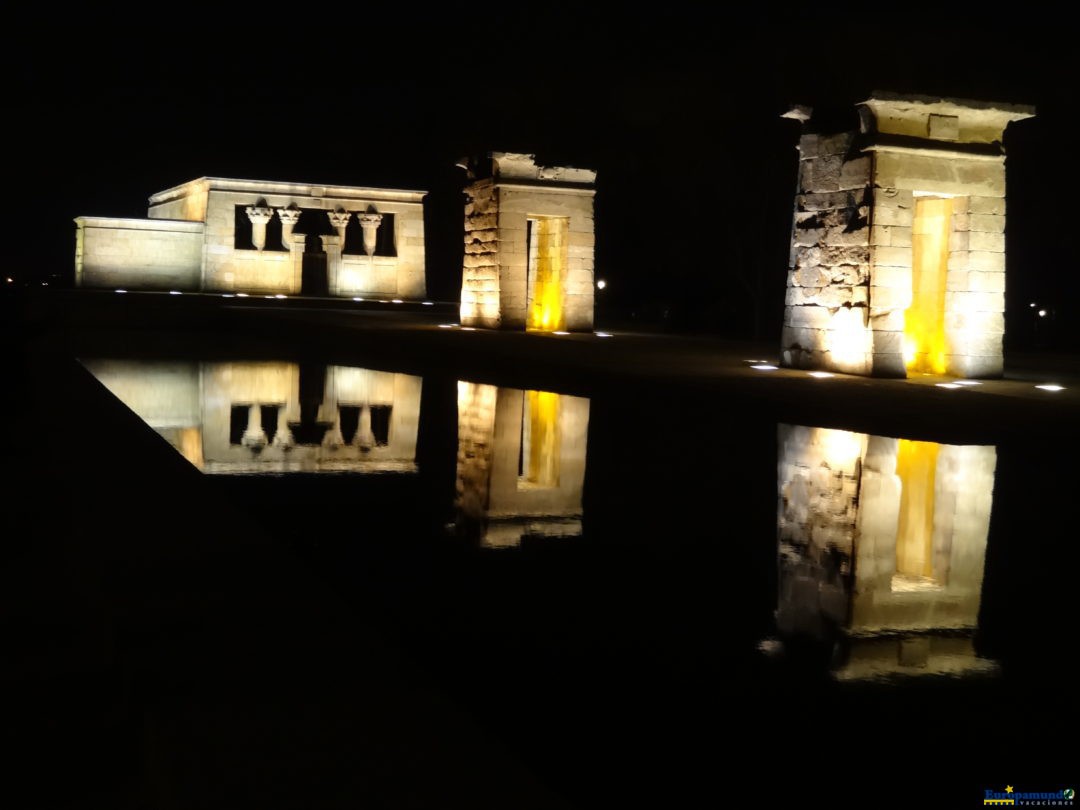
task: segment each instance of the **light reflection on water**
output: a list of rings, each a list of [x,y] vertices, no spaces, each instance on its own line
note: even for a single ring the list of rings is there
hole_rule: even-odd
[[[421,389],[421,378],[409,375],[342,366],[280,362],[158,362],[105,360],[86,360],[83,364],[115,395],[176,448],[195,467],[208,474],[315,472],[415,472]]]
[[[975,646],[994,485],[996,454],[994,446],[963,446],[914,441],[837,430],[781,424],[778,429],[778,488],[779,586],[776,627],[784,646],[811,645],[831,653],[833,674],[840,680],[885,679],[932,674],[955,676],[996,672],[996,663],[979,656]]]
[[[458,381],[458,436],[455,531],[459,536],[489,548],[517,547],[525,537],[569,537],[580,536],[590,400],[551,392],[531,391]]]

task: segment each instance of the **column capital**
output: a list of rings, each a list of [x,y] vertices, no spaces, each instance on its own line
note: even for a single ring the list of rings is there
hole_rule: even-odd
[[[362,227],[367,228],[377,228],[381,223],[384,215],[375,213],[368,213],[357,216]]]
[[[328,211],[327,214],[332,226],[336,228],[345,228],[352,214],[347,211]]]
[[[298,222],[301,212],[299,209],[293,208],[277,208],[277,213],[283,225],[294,225]]]
[[[271,207],[256,206],[249,206],[245,209],[248,217],[253,225],[266,225],[273,216],[274,211]]]

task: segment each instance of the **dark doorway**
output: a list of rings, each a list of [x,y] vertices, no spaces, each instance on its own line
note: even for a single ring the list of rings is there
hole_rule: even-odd
[[[305,249],[302,261],[302,279],[301,294],[305,296],[328,296],[327,256],[322,246],[322,241],[319,235],[313,234],[307,234],[305,242]]]

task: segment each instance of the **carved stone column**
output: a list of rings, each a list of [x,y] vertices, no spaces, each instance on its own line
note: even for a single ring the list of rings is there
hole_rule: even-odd
[[[371,404],[366,404],[361,409],[359,416],[359,423],[357,433],[354,440],[357,444],[362,452],[369,452],[375,445],[375,439],[371,427]]]
[[[282,224],[282,242],[286,247],[290,246],[294,227],[297,223],[301,213],[299,209],[291,208],[281,208],[277,210],[278,216]]]
[[[284,450],[289,450],[294,446],[295,442],[292,432],[288,425],[288,407],[286,403],[280,407],[277,412],[278,423],[273,442],[273,445],[281,448]]]
[[[342,255],[342,237],[335,235],[324,235],[320,237],[326,256],[327,275],[329,296],[340,296],[340,275]]]
[[[241,440],[241,444],[254,452],[259,452],[267,445],[268,441],[267,436],[261,424],[261,409],[259,404],[252,404],[249,409],[248,424]]]
[[[288,241],[283,242],[290,251],[290,258],[293,270],[293,276],[291,294],[302,294],[303,260],[306,247],[306,235],[301,233],[290,233]]]
[[[377,244],[377,231],[383,219],[381,214],[368,213],[359,216],[359,221],[363,231],[363,243],[366,254],[370,257],[374,254]]]
[[[345,231],[351,216],[351,212],[340,210],[327,212],[331,225],[335,228],[342,244],[344,244],[345,236]]]
[[[266,237],[266,226],[274,214],[274,210],[269,207],[256,205],[246,207],[246,213],[252,225],[252,241],[256,249],[260,251],[264,249]]]

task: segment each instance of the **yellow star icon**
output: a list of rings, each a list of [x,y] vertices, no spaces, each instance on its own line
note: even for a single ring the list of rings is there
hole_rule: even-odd
[[[1005,788],[1005,792],[1010,794],[1014,792],[1014,790],[1013,786],[1009,785],[1008,784]]]

